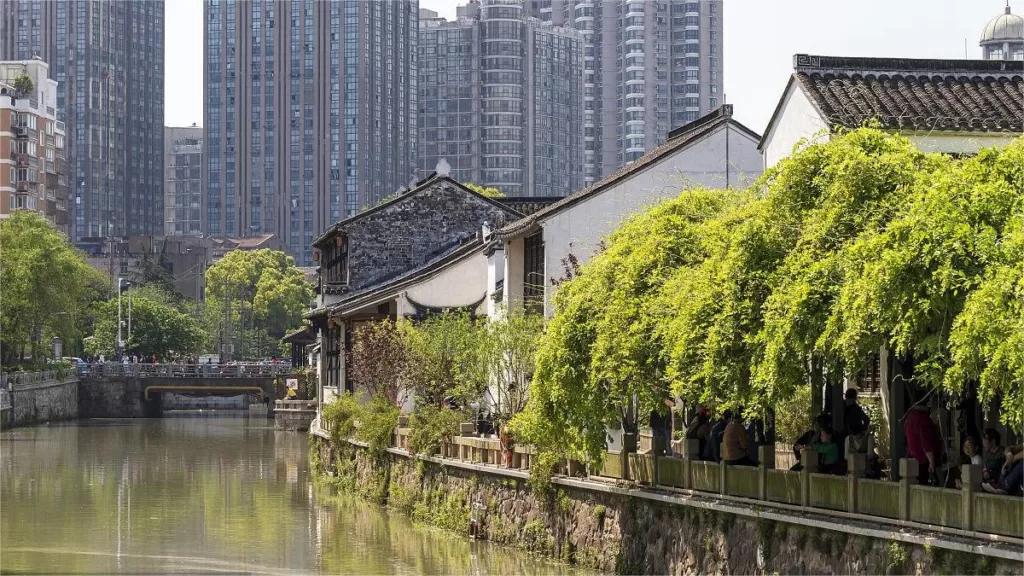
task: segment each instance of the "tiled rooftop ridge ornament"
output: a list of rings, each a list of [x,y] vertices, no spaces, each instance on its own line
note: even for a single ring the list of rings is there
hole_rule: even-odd
[[[450,175],[451,168],[445,158],[441,158],[438,162],[435,168],[435,173],[440,177],[446,177]]]

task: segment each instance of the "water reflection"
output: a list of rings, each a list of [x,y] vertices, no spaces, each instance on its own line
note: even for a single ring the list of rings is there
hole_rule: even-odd
[[[89,421],[6,431],[0,437],[0,572],[97,573],[138,572],[293,574],[304,572],[379,574],[547,574],[568,572],[568,567],[544,563],[528,555],[411,525],[408,520],[347,497],[318,493],[311,484],[305,435],[275,431],[264,422],[239,417],[193,416],[150,420]]]

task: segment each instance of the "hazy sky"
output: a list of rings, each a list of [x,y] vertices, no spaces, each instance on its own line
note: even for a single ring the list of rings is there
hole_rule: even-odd
[[[970,57],[980,57],[978,42],[984,24],[1004,10],[1005,0],[724,0],[725,92],[727,101],[734,105],[736,118],[758,133],[764,130],[792,70],[792,56],[797,53],[844,56],[872,56],[938,58],[964,58],[966,49]],[[167,125],[202,124],[202,49],[203,33],[202,0],[166,0],[166,82],[165,119]],[[455,6],[465,2],[457,0],[420,0],[421,7],[430,8],[451,19],[455,17]],[[1024,0],[1016,0],[1015,13],[1024,13]]]

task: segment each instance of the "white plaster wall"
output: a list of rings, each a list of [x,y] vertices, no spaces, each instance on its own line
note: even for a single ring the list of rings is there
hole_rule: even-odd
[[[484,253],[480,252],[417,284],[406,291],[404,295],[425,306],[438,307],[463,307],[478,301],[484,296],[487,288],[488,263]],[[400,309],[399,314],[406,312]]]
[[[524,291],[524,238],[518,237],[506,242],[504,248],[505,261],[504,265],[505,269],[504,274],[505,282],[503,302],[507,310],[513,310],[522,302]]]
[[[545,279],[562,277],[565,273],[562,261],[571,251],[583,265],[598,251],[599,242],[629,217],[687,189],[702,186],[713,188],[725,188],[727,183],[733,187],[746,187],[762,173],[763,161],[757,149],[757,141],[735,128],[728,129],[729,157],[729,168],[726,172],[726,142],[727,132],[724,128],[704,139],[641,171],[606,190],[554,215],[542,222],[545,247]],[[551,303],[554,287],[548,282],[545,289],[545,313],[549,316],[553,314]]]
[[[784,95],[782,107],[774,125],[767,127],[769,131],[765,138],[764,155],[764,167],[771,168],[781,160],[791,155],[794,147],[801,139],[827,138],[828,124],[799,86],[793,81]]]
[[[495,302],[493,296],[496,290],[497,283],[504,279],[505,271],[505,263],[504,250],[500,248],[495,250],[491,255],[487,257],[487,297],[486,304],[488,317],[493,319],[497,317],[498,310],[500,309],[500,302]]]
[[[1000,148],[1010,143],[1013,139],[1023,134],[1016,134],[980,133],[976,134],[924,134],[908,133],[903,135],[913,142],[917,148],[923,152],[938,152],[954,154],[977,154],[982,148],[995,147]]]

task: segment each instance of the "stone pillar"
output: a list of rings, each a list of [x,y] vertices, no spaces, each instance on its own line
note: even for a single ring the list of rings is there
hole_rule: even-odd
[[[800,504],[806,507],[810,507],[810,473],[817,471],[818,457],[817,453],[810,448],[806,447],[801,452],[801,462],[802,466],[801,475],[801,491]]]
[[[637,434],[633,433],[628,433],[624,431],[622,435],[622,449],[620,452],[622,480],[630,480],[631,476],[629,454],[637,452],[638,441]]]
[[[852,513],[856,513],[859,505],[858,500],[858,481],[864,476],[866,468],[866,454],[856,453],[851,453],[847,452],[848,480],[848,502],[849,506],[848,511]]]
[[[721,458],[719,462],[720,469],[719,478],[719,493],[724,495],[726,492],[726,480],[728,472],[728,467],[725,458]],[[720,454],[725,454],[723,441],[720,446]]]
[[[973,499],[974,493],[980,491],[983,477],[983,465],[976,465],[966,464],[961,466],[961,476],[962,490],[961,494],[962,506],[962,529],[969,531],[974,529],[973,522]]]
[[[910,520],[910,507],[911,499],[910,495],[911,487],[918,483],[919,464],[915,459],[907,458],[903,458],[899,460],[899,472],[900,476],[899,485],[899,519],[904,520]]]
[[[683,469],[682,476],[682,487],[688,489],[692,488],[692,462],[699,460],[700,452],[699,448],[700,444],[699,440],[693,439],[684,439],[681,444],[683,461],[682,464]]]
[[[772,445],[763,445],[758,447],[759,477],[759,485],[758,496],[760,500],[767,500],[768,471],[775,469],[775,447],[773,443]]]

